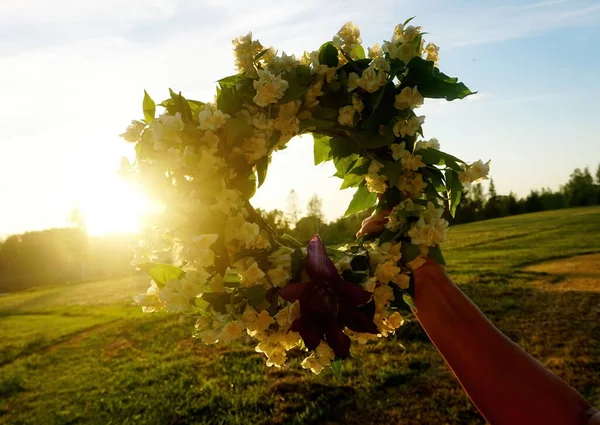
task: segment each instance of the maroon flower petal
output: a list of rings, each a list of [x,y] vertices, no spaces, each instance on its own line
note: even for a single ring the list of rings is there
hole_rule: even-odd
[[[347,309],[340,318],[340,322],[353,331],[363,333],[368,333],[375,334],[379,333],[379,332],[376,326],[373,322],[368,316],[357,309]]]
[[[302,295],[307,286],[307,282],[299,282],[297,283],[289,283],[280,289],[279,295],[285,300],[289,302],[294,302],[301,298]]]
[[[344,359],[344,358],[348,357],[350,349],[351,341],[349,337],[343,333],[337,323],[330,321],[327,328],[326,335],[326,340],[328,344],[332,349],[337,357]]]
[[[292,323],[291,330],[299,333],[303,340],[306,347],[310,350],[315,350],[319,345],[325,330],[322,322],[310,319],[303,316],[297,319]]]
[[[318,235],[315,235],[311,240],[307,248],[308,258],[306,270],[309,276],[314,280],[329,280],[336,281],[341,279],[337,270],[331,259],[327,256],[326,249]]]
[[[341,292],[343,292],[348,301],[355,306],[360,306],[366,304],[371,298],[372,294],[361,287],[361,286],[344,281],[338,283]]]

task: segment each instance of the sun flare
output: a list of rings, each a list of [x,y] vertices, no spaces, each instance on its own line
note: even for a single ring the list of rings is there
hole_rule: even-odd
[[[144,217],[148,214],[155,211],[160,207],[150,200],[144,193],[122,178],[116,177],[109,181],[95,182],[87,187],[81,201],[81,211],[87,231],[90,236],[104,236],[108,234],[123,233],[136,233],[140,230]]]

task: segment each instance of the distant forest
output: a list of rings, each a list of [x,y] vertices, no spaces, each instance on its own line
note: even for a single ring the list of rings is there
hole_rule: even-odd
[[[15,291],[37,286],[121,276],[133,273],[135,269],[129,264],[132,257],[131,247],[137,241],[134,235],[109,236],[102,238],[89,238],[79,220],[75,220],[72,227],[30,232],[11,236],[0,243],[0,293]],[[457,224],[526,213],[600,204],[600,165],[594,177],[587,168],[574,170],[569,179],[557,192],[549,189],[533,190],[527,197],[519,199],[513,192],[499,196],[491,179],[487,193],[479,183],[466,190],[461,203],[454,218],[448,216],[450,223]],[[298,204],[295,192],[291,190],[286,210],[258,211],[269,225],[281,234],[286,233],[303,242],[307,242],[315,233],[319,233],[326,244],[333,245],[352,241],[364,218],[368,217],[373,211],[367,211],[328,223],[324,219],[321,200],[316,194],[312,197],[303,212]]]
[[[492,178],[487,193],[480,182],[465,190],[463,197],[454,217],[446,213],[446,218],[453,224],[459,224],[526,213],[573,207],[596,205],[600,204],[600,165],[594,177],[588,168],[574,170],[568,182],[555,191],[550,189],[532,190],[528,196],[520,199],[512,192],[507,195],[498,195]],[[267,222],[280,233],[288,233],[301,242],[307,242],[315,233],[319,233],[326,244],[333,245],[347,242],[353,239],[363,219],[371,215],[372,211],[368,211],[327,223],[323,220],[322,201],[316,194],[311,198],[302,215],[292,190],[288,199],[288,211],[275,210],[269,211],[260,211]]]

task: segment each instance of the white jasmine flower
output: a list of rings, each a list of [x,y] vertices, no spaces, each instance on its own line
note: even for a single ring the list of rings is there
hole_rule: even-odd
[[[353,106],[352,105],[348,105],[343,107],[339,109],[338,121],[340,125],[352,127],[354,127],[354,120],[355,110]]]
[[[136,143],[141,140],[141,134],[142,130],[146,127],[146,124],[140,121],[132,120],[130,125],[126,128],[125,132],[119,135],[127,142]]]
[[[253,100],[256,105],[263,107],[267,106],[269,104],[277,103],[278,100],[282,98],[289,85],[287,81],[282,79],[280,75],[276,76],[267,70],[259,70],[258,75],[259,79],[254,81],[253,85],[257,92]]]
[[[395,96],[395,101],[394,105],[396,109],[414,109],[420,107],[424,102],[424,98],[419,92],[417,88],[405,87],[400,93]]]

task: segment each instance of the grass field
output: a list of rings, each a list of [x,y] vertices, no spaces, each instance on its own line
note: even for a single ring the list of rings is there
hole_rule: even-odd
[[[0,424],[163,424],[167,425],[198,424],[484,424],[417,323],[408,323],[393,337],[355,349],[356,358],[344,363],[343,378],[338,381],[328,371],[316,377],[300,368],[298,356],[284,369],[266,369],[263,358],[248,345],[229,347],[207,347],[190,337],[194,321],[190,318],[160,314],[142,315],[130,299],[148,285],[142,278],[127,278],[45,288],[0,297]],[[450,275],[503,332],[577,389],[591,402],[600,407],[600,207],[530,214],[454,227],[445,250]]]

